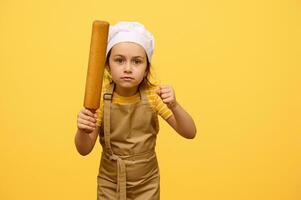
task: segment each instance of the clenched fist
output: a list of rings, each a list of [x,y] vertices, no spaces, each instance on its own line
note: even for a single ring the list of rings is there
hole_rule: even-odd
[[[96,127],[97,115],[96,113],[93,113],[89,110],[84,108],[78,113],[77,120],[77,125],[78,129],[80,129],[87,133],[90,133],[94,131]]]
[[[160,88],[156,90],[156,92],[160,97],[164,103],[168,106],[168,108],[172,109],[173,108],[177,105],[176,96],[175,98],[175,93],[172,87],[168,85],[163,85],[159,87]]]

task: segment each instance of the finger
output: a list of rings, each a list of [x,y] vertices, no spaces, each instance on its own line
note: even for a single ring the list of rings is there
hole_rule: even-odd
[[[161,98],[164,99],[168,98],[172,96],[170,93],[163,93],[162,95],[161,93]]]
[[[93,123],[89,121],[81,119],[78,119],[78,123],[86,125],[92,127],[96,127],[96,123]]]
[[[86,109],[83,109],[82,112],[87,115],[91,117],[94,117],[94,112],[93,114],[90,110]]]
[[[167,87],[169,88],[163,88],[159,91],[162,93],[167,93],[172,91],[171,88]]]
[[[167,104],[169,103],[173,103],[174,102],[174,98],[170,97],[168,98],[162,100],[162,101]]]
[[[175,93],[171,90],[164,89],[166,90],[161,91],[161,95],[164,94],[168,94],[173,95]]]
[[[79,118],[90,121],[91,122],[96,122],[97,120],[93,117],[88,116],[84,114],[80,113],[79,116]]]
[[[92,128],[96,127],[96,122],[92,122],[82,119],[78,119],[77,122],[78,124],[82,124],[88,126]]]
[[[79,114],[79,118],[90,121],[91,122],[95,122],[98,120],[95,118],[93,118],[84,114],[80,113],[82,114]]]
[[[161,90],[165,88],[167,86],[163,85],[159,85],[157,89],[160,93],[161,91]]]

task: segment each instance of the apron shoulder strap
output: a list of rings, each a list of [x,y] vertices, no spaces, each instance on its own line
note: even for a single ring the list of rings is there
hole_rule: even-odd
[[[110,153],[110,159],[112,160],[116,160],[117,162],[117,186],[116,190],[117,194],[117,199],[120,200],[126,200],[126,166],[123,160],[119,157],[114,154],[112,148],[111,149],[110,138],[111,133],[110,130],[110,126],[111,104],[114,90],[115,84],[111,84],[109,89],[108,92],[104,93],[103,97],[104,103],[104,116],[103,114],[104,120],[104,136],[106,152]]]
[[[110,141],[110,110],[113,94],[114,89],[115,85],[113,84],[111,84],[109,89],[106,93],[105,92],[103,96],[104,106],[104,112],[103,116],[104,122],[104,135],[105,145],[106,151],[110,153],[111,154],[113,154],[113,152],[111,148]]]

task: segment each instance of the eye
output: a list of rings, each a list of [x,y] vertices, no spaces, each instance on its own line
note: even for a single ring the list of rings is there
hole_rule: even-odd
[[[125,61],[121,58],[115,58],[114,61],[119,64],[121,64]]]
[[[138,59],[134,59],[133,62],[135,65],[138,65],[142,63],[142,60]]]

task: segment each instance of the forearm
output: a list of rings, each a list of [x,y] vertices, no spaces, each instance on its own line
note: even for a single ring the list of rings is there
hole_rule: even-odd
[[[175,130],[181,135],[186,138],[191,139],[195,137],[196,133],[196,127],[194,122],[191,116],[183,109],[179,103],[176,103],[171,109],[172,112],[174,116],[176,123]]]
[[[82,156],[86,155],[90,153],[93,147],[92,141],[89,135],[82,130],[81,129],[77,129],[76,135],[75,138],[75,145],[77,149],[77,150]]]

